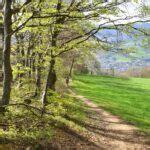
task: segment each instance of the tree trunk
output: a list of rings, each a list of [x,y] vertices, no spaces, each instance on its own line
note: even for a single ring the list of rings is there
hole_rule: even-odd
[[[51,60],[50,62],[48,74],[45,88],[43,94],[42,98],[43,108],[44,106],[47,102],[47,95],[48,89],[52,89],[50,90],[55,91],[55,85],[57,77],[56,78],[55,65],[55,58],[53,56],[53,51],[51,51]],[[54,32],[52,36],[52,43],[51,45],[52,47],[56,47],[57,43],[57,38],[59,31],[56,30],[58,29],[54,29]]]
[[[22,63],[23,67],[26,67],[25,54],[25,48],[24,50],[25,45],[24,42],[25,44],[23,35],[20,36],[21,44],[21,48],[20,52],[22,59]]]
[[[74,59],[73,57],[72,62],[69,73],[69,78],[72,78],[72,74],[73,66],[75,61],[75,57]]]
[[[38,63],[36,69],[36,84],[35,95],[33,96],[37,96],[41,90],[41,57],[42,59],[41,54],[42,53],[38,53]]]
[[[30,55],[32,48],[33,50],[33,45],[30,45],[30,43],[27,50],[26,59],[26,67],[30,68],[28,72],[28,77],[31,78],[31,68],[32,70],[31,65],[30,61],[31,61]]]
[[[51,90],[55,91],[55,85],[57,78],[54,66],[55,66],[55,59],[53,59],[51,60],[50,71],[48,81],[48,89],[52,89]]]
[[[66,81],[67,86],[68,86],[70,82],[70,78],[72,78],[72,74],[73,66],[75,61],[75,57],[74,59],[73,57],[71,65],[69,72],[69,75],[67,76]]]
[[[50,89],[54,91],[55,89],[56,75],[54,67],[55,65],[55,60],[53,57],[50,63],[49,70],[48,74],[45,88],[43,93],[42,100],[43,105],[45,105],[47,102],[47,95],[48,89]]]
[[[43,108],[43,112],[45,108],[45,104],[47,103],[47,95],[48,89],[52,89],[50,90],[55,91],[55,85],[57,78],[57,76],[55,70],[55,59],[53,53],[53,51],[51,51],[51,59],[49,67],[49,70],[48,74],[45,88],[43,94],[42,98]],[[54,29],[52,35],[52,39],[51,46],[53,47],[57,47],[57,38],[58,36],[60,31],[59,31],[57,27],[54,27]],[[56,20],[56,24],[63,24],[65,19],[65,17],[61,17],[57,19]],[[62,3],[62,1],[58,1],[57,8],[58,12],[60,11]]]
[[[12,27],[11,29],[12,21],[12,17],[11,19],[12,15],[11,8],[12,0],[5,0],[4,9],[4,39],[3,56],[3,70],[4,72],[3,87],[2,104],[5,105],[9,104],[10,98],[11,88],[12,76],[12,72],[10,59],[11,45],[11,37]]]

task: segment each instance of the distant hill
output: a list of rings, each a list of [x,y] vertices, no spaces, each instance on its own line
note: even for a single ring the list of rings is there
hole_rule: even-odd
[[[130,68],[139,67],[143,67],[150,66],[150,38],[145,40],[145,37],[141,35],[142,36],[139,36],[135,37],[136,33],[132,32],[130,34],[122,33],[124,32],[119,32],[116,30],[104,30],[99,32],[95,35],[96,37],[101,39],[105,37],[106,38],[107,36],[108,41],[112,43],[114,46],[109,52],[105,52],[105,51],[98,53],[98,60],[100,61],[101,65],[102,68],[107,69],[114,68],[117,70],[122,71],[126,70]],[[134,27],[142,29],[145,29],[150,31],[150,23],[136,23],[138,24],[134,24]]]

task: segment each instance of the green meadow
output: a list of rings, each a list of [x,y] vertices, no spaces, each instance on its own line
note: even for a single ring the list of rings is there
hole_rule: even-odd
[[[78,75],[74,77],[73,85],[72,85],[75,90],[78,94],[82,95],[88,98],[94,102],[101,107],[115,115],[119,116],[121,118],[129,123],[134,125],[138,127],[143,131],[150,133],[150,79],[142,78],[122,78],[118,77],[102,76],[80,75]]]

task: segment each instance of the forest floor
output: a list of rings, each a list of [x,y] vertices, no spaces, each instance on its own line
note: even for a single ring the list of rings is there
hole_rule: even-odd
[[[60,141],[62,142],[57,149],[64,150],[80,150],[84,149],[85,150],[99,150],[103,149],[110,150],[146,150],[150,149],[150,137],[145,135],[140,132],[139,131],[137,127],[131,125],[117,117],[111,114],[99,107],[94,103],[88,99],[82,96],[74,95],[76,94],[72,93],[72,96],[76,97],[78,100],[82,100],[85,104],[87,107],[87,115],[88,119],[83,123],[76,121],[78,124],[82,124],[85,128],[85,131],[80,133],[67,132],[59,134],[59,131],[57,137],[59,137]]]
[[[41,140],[41,147],[37,146],[39,147],[36,149],[45,150],[104,150],[146,150],[150,149],[150,137],[140,132],[138,128],[124,121],[118,117],[113,115],[110,113],[104,110],[96,104],[91,101],[83,96],[77,95],[71,91],[70,92],[70,96],[74,97],[77,101],[77,103],[81,101],[83,104],[83,111],[84,111],[86,115],[86,119],[84,120],[69,118],[68,119],[83,128],[83,130],[78,131],[64,126],[60,126],[60,128],[55,128],[54,132],[54,136],[50,139],[50,143],[49,143],[45,145]],[[10,145],[0,145],[0,150],[13,150]],[[31,146],[29,146],[24,149],[29,150],[35,150],[35,145],[34,148]],[[25,148],[21,148],[19,144],[19,148],[15,147],[14,150],[20,150]]]

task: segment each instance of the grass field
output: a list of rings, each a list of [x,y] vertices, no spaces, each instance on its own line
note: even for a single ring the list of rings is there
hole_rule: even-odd
[[[143,131],[150,133],[150,79],[138,78],[122,78],[116,77],[100,76],[80,75],[79,75],[74,78],[73,85],[73,87],[76,91],[77,93],[82,95],[90,99],[97,104],[105,109],[127,121],[132,124],[136,125],[138,127]]]

